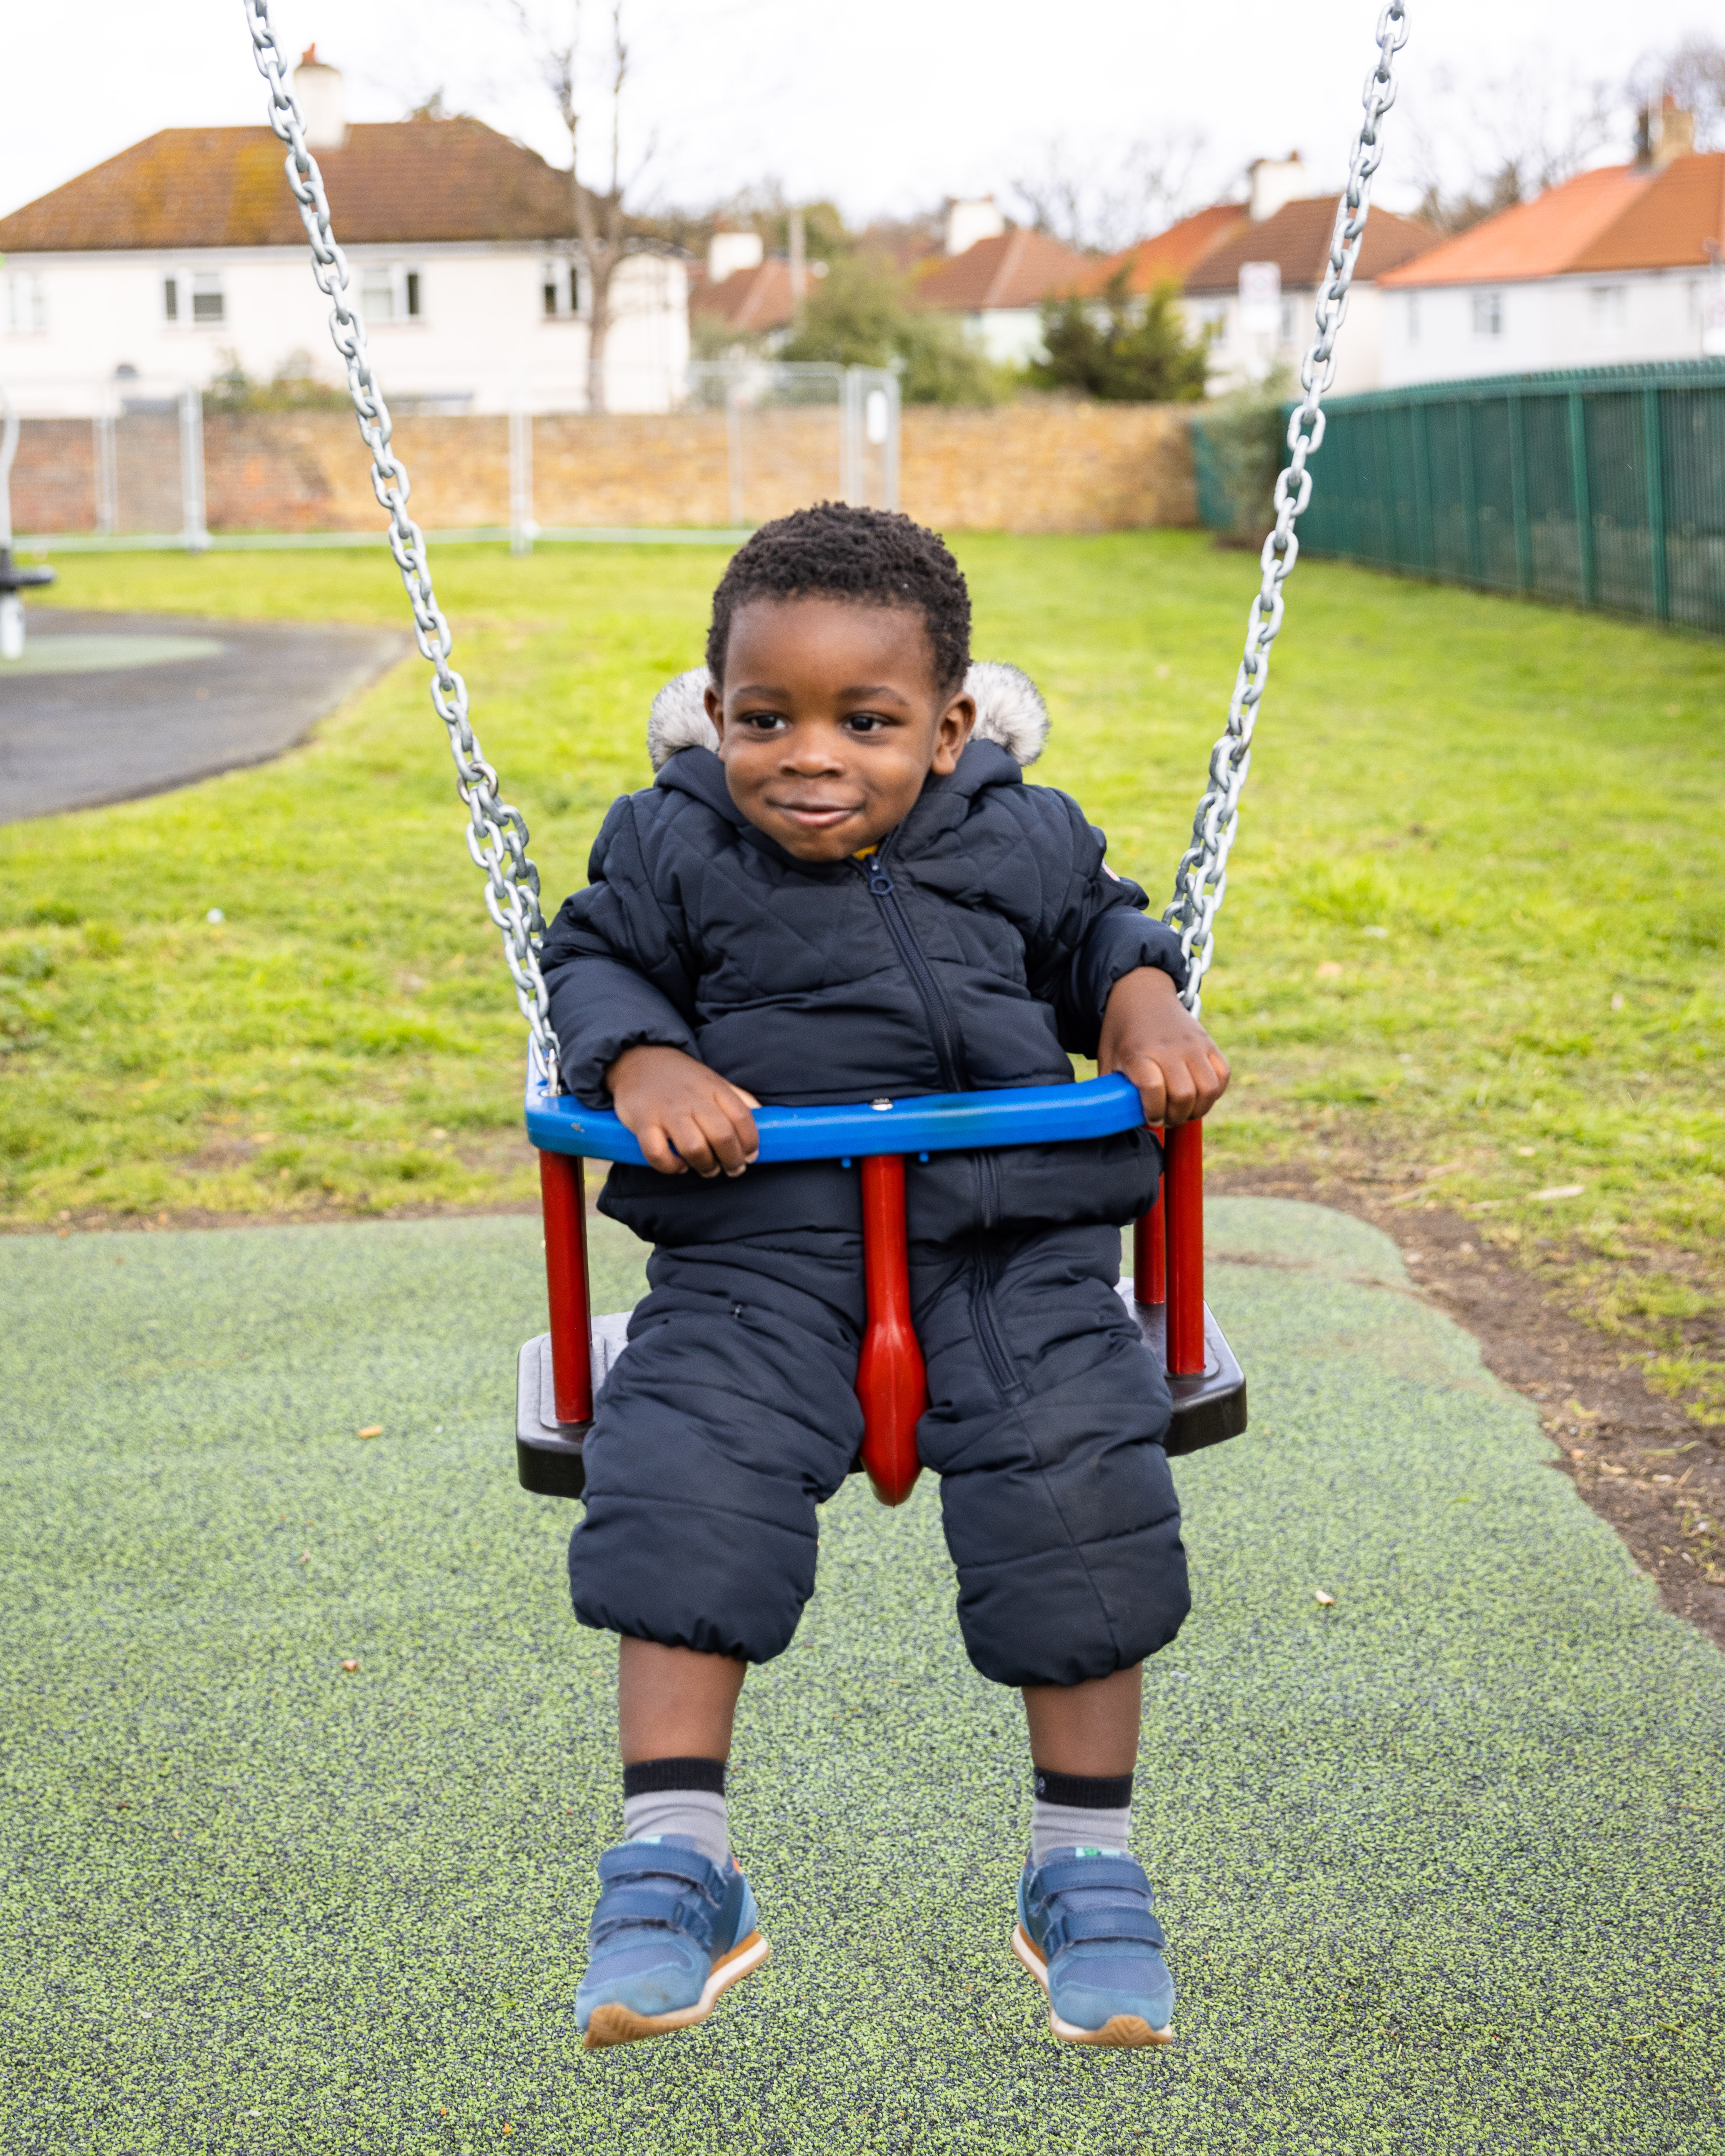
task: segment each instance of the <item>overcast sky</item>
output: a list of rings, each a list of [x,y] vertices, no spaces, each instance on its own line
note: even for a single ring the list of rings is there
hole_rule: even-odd
[[[1190,192],[1219,193],[1252,157],[1299,150],[1326,187],[1340,177],[1372,49],[1376,0],[624,0],[634,53],[629,104],[634,157],[652,140],[644,195],[696,207],[770,177],[798,198],[834,197],[851,216],[912,211],[950,194],[995,190],[1044,161],[1049,141],[1063,138],[1071,160],[1105,165],[1137,137],[1202,136]],[[260,91],[238,0],[83,0],[80,5],[18,3],[8,10],[0,84],[0,212],[31,199],[162,126],[260,121]],[[1506,109],[1489,85],[1517,79],[1525,101],[1550,103],[1556,127],[1594,80],[1620,81],[1643,54],[1717,20],[1699,0],[1568,0],[1558,9],[1529,0],[1414,0],[1403,105],[1394,117],[1379,200],[1409,208],[1417,191],[1419,137],[1459,178]],[[506,0],[275,0],[279,32],[294,57],[311,39],[347,77],[350,119],[393,120],[432,92],[557,157],[561,132]],[[603,37],[609,0],[586,0],[589,34]],[[1627,155],[1626,118],[1600,157]],[[567,0],[531,0],[549,23]]]

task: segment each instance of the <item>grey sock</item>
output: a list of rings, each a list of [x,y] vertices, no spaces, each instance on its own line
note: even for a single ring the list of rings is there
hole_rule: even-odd
[[[629,1840],[678,1835],[687,1836],[711,1862],[723,1869],[729,1856],[726,1799],[722,1795],[706,1791],[685,1789],[658,1791],[625,1799],[624,1808],[625,1834]]]
[[[1098,1778],[1077,1776],[1037,1768],[1034,1771],[1034,1798],[1032,1822],[1032,1863],[1041,1865],[1050,1851],[1065,1846],[1127,1851],[1130,1840],[1132,1774]]]
[[[1131,1807],[1097,1809],[1051,1803],[1038,1799],[1032,1806],[1032,1862],[1040,1866],[1052,1850],[1063,1847],[1101,1848],[1124,1851],[1129,1849]]]

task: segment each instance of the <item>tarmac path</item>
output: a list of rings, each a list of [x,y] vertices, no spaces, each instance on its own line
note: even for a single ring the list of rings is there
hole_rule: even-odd
[[[406,635],[351,624],[249,622],[53,608],[28,608],[23,660],[0,663],[0,824],[149,794],[282,754],[336,706],[413,648]]]
[[[703,2027],[660,2044],[584,2054],[571,2015],[597,1850],[621,1828],[611,1727],[612,1642],[572,1625],[561,1566],[573,1509],[515,1486],[510,1430],[515,1347],[543,1324],[538,1224],[519,1217],[0,1242],[0,1525],[6,1647],[0,1915],[0,2108],[8,2150],[691,2152],[1150,2152],[1261,2156],[1525,2151],[1702,2156],[1725,2147],[1725,1656],[1676,1620],[1558,1473],[1530,1408],[1488,1376],[1471,1338],[1417,1298],[1386,1238],[1318,1207],[1244,1199],[1213,1206],[1211,1299],[1250,1374],[1250,1434],[1178,1465],[1198,1607],[1149,1676],[1134,1839],[1157,1884],[1180,1996],[1167,2054],[1078,2051],[1056,2045],[1006,1943],[1029,1808],[1020,1710],[968,1667],[930,1481],[895,1515],[854,1479],[826,1512],[820,1588],[793,1650],[748,1681],[735,1759],[732,1820],[774,1953]],[[604,1307],[624,1305],[639,1283],[631,1239],[594,1223]]]

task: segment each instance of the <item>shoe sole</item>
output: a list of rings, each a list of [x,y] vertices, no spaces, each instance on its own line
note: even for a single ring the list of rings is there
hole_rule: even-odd
[[[701,2022],[708,2017],[721,1993],[768,1959],[770,1946],[757,1929],[713,1964],[698,2000],[690,2007],[660,2015],[643,2015],[620,2004],[608,2004],[595,2009],[584,2036],[584,2048],[591,2050],[649,2039]]]
[[[1099,2029],[1085,2029],[1065,2021],[1054,2010],[1049,1987],[1045,1960],[1020,1926],[1015,1926],[1010,1943],[1012,1952],[1037,1981],[1050,1999],[1049,2023],[1053,2035],[1064,2042],[1096,2046],[1139,2048],[1163,2046],[1172,2042],[1171,2024],[1158,2030],[1142,2016],[1116,2015]]]

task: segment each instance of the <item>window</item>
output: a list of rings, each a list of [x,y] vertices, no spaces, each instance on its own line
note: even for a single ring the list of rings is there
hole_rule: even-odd
[[[1503,330],[1502,295],[1496,291],[1476,291],[1473,297],[1473,321],[1475,335],[1481,336],[1496,337],[1502,336]]]
[[[1225,348],[1228,340],[1228,311],[1225,303],[1210,305],[1204,308],[1200,315],[1199,327],[1212,349]]]
[[[1620,334],[1626,326],[1627,287],[1622,285],[1594,285],[1589,289],[1589,308],[1590,326],[1595,336],[1611,338]]]
[[[7,279],[7,326],[13,334],[43,334],[47,327],[45,295],[42,276],[33,274],[14,274]]]
[[[546,264],[542,278],[543,313],[547,319],[571,319],[586,315],[588,311],[579,264],[571,261]]]
[[[218,326],[225,321],[225,301],[222,277],[220,272],[195,272],[192,281],[192,317],[194,326]]]
[[[164,321],[171,324],[177,324],[179,319],[179,280],[174,276],[167,276],[163,281],[162,293]]]
[[[361,306],[369,325],[375,326],[398,321],[421,319],[423,282],[421,271],[396,264],[373,263],[362,265],[361,271]]]

